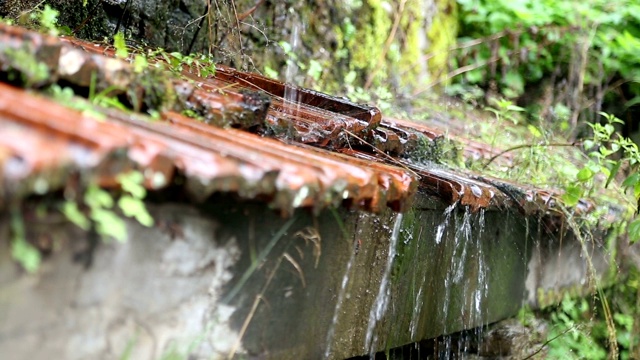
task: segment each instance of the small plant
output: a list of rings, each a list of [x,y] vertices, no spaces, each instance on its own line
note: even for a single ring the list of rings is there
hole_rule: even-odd
[[[110,193],[100,188],[95,184],[91,184],[87,187],[80,205],[76,201],[65,201],[60,209],[67,219],[82,229],[87,231],[94,223],[97,233],[106,238],[112,238],[121,242],[126,241],[127,235],[125,222],[115,213],[115,204],[125,216],[136,219],[141,224],[148,227],[153,225],[153,219],[146,209],[143,200],[146,195],[146,191],[142,184],[145,177],[139,172],[134,171],[129,173],[119,175],[117,179],[121,186],[122,192],[117,202]],[[81,206],[87,210],[82,211]]]
[[[127,46],[125,39],[124,33],[120,32],[119,32],[114,35],[113,44],[115,48],[115,53],[116,57],[123,59],[126,59],[129,55],[129,54]]]
[[[19,208],[13,208],[11,211],[10,228],[12,237],[11,248],[11,255],[28,273],[35,273],[39,268],[41,261],[41,256],[38,250],[26,240],[24,224],[23,218]]]
[[[215,61],[211,55],[199,54],[184,55],[178,52],[167,53],[165,52],[161,52],[157,54],[163,58],[171,71],[181,76],[182,71],[187,69],[197,75],[197,76],[207,78],[215,75],[216,71]]]
[[[521,107],[515,105],[512,101],[504,99],[493,99],[498,108],[487,107],[486,110],[491,112],[495,114],[497,120],[505,119],[516,125],[520,122],[520,118],[514,115],[517,112],[522,112],[526,110]]]
[[[48,4],[41,10],[36,11],[31,14],[31,18],[39,23],[41,31],[49,33],[51,35],[55,36],[59,35],[61,31],[58,27],[58,20],[59,12],[48,5]]]
[[[582,298],[575,298],[565,295],[559,306],[545,311],[549,320],[550,330],[545,344],[548,348],[547,355],[548,359],[602,359],[607,358],[607,349],[611,340],[604,316],[606,311],[605,306],[601,299],[596,297],[590,299]],[[601,295],[611,299],[612,324],[615,328],[617,335],[614,340],[619,350],[619,359],[635,359],[639,355],[640,335],[637,328],[637,321],[639,313],[636,302],[639,288],[639,274],[637,269],[632,269],[626,277],[611,288],[605,290]]]
[[[549,339],[558,339],[549,343],[549,349],[547,355],[548,359],[602,359],[606,358],[607,352],[605,347],[601,344],[592,336],[598,325],[593,319],[590,305],[586,299],[573,299],[566,294],[559,307],[554,310],[550,315],[551,328],[549,332]]]
[[[589,124],[593,132],[592,138],[584,141],[584,148],[588,152],[589,160],[577,173],[575,177],[577,182],[568,186],[563,199],[567,205],[572,206],[576,204],[578,199],[584,196],[592,195],[596,189],[598,184],[605,188],[609,187],[622,168],[626,169],[629,174],[621,184],[622,192],[630,189],[635,200],[635,204],[629,204],[633,212],[637,213],[637,205],[640,200],[640,173],[637,169],[640,165],[640,152],[637,145],[631,140],[620,135],[615,128],[615,124],[623,124],[622,120],[613,115],[602,112],[600,115],[604,117],[607,122]],[[636,217],[629,225],[628,230],[629,237],[632,242],[640,240],[640,218]],[[598,181],[597,176],[602,174],[602,178]]]

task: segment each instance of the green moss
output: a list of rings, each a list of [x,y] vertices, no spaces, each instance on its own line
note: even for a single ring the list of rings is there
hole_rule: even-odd
[[[31,52],[29,48],[2,48],[0,45],[0,73],[5,72],[8,80],[29,88],[43,85],[50,77],[50,71],[46,64],[38,60]]]
[[[384,44],[391,30],[392,24],[392,19],[383,6],[389,4],[385,1],[375,0],[367,0],[367,6],[363,6],[363,12],[360,16],[360,20],[356,26],[357,29],[352,39],[346,44],[351,54],[351,65],[353,69],[369,72],[375,68],[382,54],[384,48]],[[386,67],[379,71],[384,72]]]
[[[399,66],[398,69],[402,75],[401,81],[403,85],[416,86],[420,78],[420,74],[423,68],[421,59],[424,55],[425,47],[423,43],[425,34],[425,20],[423,15],[422,2],[418,1],[409,1],[406,6],[403,18],[401,20],[401,26],[405,33],[404,40],[401,50],[401,57],[398,62]]]
[[[339,26],[334,27],[337,43],[336,58],[350,58],[349,69],[366,74],[376,73],[375,85],[388,85],[391,78],[397,78],[397,83],[404,87],[414,88],[426,79],[421,75],[427,72],[433,75],[432,80],[436,80],[447,74],[448,49],[455,44],[458,30],[457,8],[455,0],[434,0],[436,11],[430,18],[424,18],[429,13],[424,9],[428,4],[421,0],[409,0],[406,4],[397,30],[388,52],[384,54],[385,43],[392,29],[394,20],[399,10],[396,3],[378,0],[368,0],[361,8],[357,9]],[[431,55],[427,65],[423,66],[425,55]],[[355,33],[350,31],[355,25]],[[352,25],[350,19],[356,19]],[[380,64],[382,56],[384,61]]]
[[[458,15],[457,4],[455,0],[436,0],[437,8],[437,12],[433,19],[432,24],[428,31],[427,35],[430,43],[429,52],[434,55],[429,61],[429,68],[434,76],[434,81],[445,78],[447,70],[447,63],[449,56],[449,48],[453,46],[456,42],[458,30]]]

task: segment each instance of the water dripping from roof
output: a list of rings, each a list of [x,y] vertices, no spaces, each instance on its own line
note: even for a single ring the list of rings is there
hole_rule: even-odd
[[[442,223],[436,228],[436,233],[435,240],[436,244],[440,244],[442,240],[447,226],[450,220],[451,214],[456,207],[458,203],[453,203],[445,209],[444,214],[444,219]]]
[[[333,340],[335,333],[335,331],[342,306],[342,305],[347,294],[347,285],[349,281],[351,274],[351,269],[353,265],[356,253],[357,241],[354,241],[353,247],[351,253],[344,275],[342,279],[341,286],[338,297],[331,324],[327,333],[326,344],[324,355],[324,359],[329,359],[331,354]]]
[[[389,243],[388,256],[386,265],[376,298],[376,299],[370,311],[364,347],[365,346],[371,356],[375,355],[377,338],[374,334],[375,329],[377,324],[382,318],[386,312],[390,295],[389,278],[396,253],[396,248],[398,241],[403,215],[399,212],[396,216]]]

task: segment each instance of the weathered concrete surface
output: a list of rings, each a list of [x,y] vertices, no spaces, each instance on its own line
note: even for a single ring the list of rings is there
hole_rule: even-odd
[[[458,207],[446,208],[435,199],[422,196],[412,210],[401,216],[389,211],[381,215],[342,210],[326,211],[316,217],[299,210],[290,219],[282,218],[259,203],[239,203],[228,197],[215,197],[199,210],[185,205],[149,205],[157,225],[151,230],[129,222],[129,241],[125,244],[98,244],[91,265],[85,269],[86,258],[87,236],[67,223],[47,219],[28,222],[28,239],[52,239],[54,246],[36,276],[22,273],[7,251],[0,252],[0,354],[11,354],[13,359],[112,359],[129,352],[134,359],[155,359],[173,353],[197,359],[225,358],[234,351],[238,358],[300,359],[347,358],[479,326],[515,315],[524,302],[536,302],[531,295],[539,288],[557,289],[566,282],[574,287],[584,279],[567,277],[584,269],[584,260],[575,252],[559,250],[576,246],[569,236],[560,241],[553,234],[541,232],[536,219],[527,220],[507,210],[470,213]],[[10,236],[7,214],[0,216],[0,245],[7,250]],[[607,269],[606,262],[594,261],[600,272]],[[389,252],[397,253],[389,263]]]

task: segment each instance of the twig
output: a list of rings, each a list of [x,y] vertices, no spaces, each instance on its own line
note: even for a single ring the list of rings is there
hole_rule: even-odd
[[[441,54],[464,49],[501,39],[504,37],[513,35],[518,36],[526,32],[533,33],[534,29],[528,28],[530,29],[510,30],[504,30],[494,34],[481,38],[468,41],[455,45],[443,50],[429,52],[416,59],[410,68],[401,74],[401,76],[405,74],[412,69],[419,63],[423,63],[436,56]],[[543,29],[547,30],[555,30],[563,32],[574,30],[578,27],[570,26],[551,26]]]
[[[241,22],[246,18],[256,11],[257,9],[265,0],[259,0],[254,6],[250,8],[242,14],[238,15],[238,22]]]
[[[121,16],[118,21],[118,22],[114,31],[114,35],[118,33],[121,25],[121,23],[125,16],[129,6],[130,0],[126,0],[122,15]]]
[[[275,266],[269,275],[265,283],[260,292],[256,296],[253,303],[252,307],[243,324],[237,339],[229,353],[226,359],[233,359],[234,356],[248,327],[248,326],[256,312],[259,304],[261,300],[266,301],[263,296],[272,280],[282,261],[283,257],[281,255],[278,260]]]
[[[576,327],[574,326],[564,330],[563,332],[546,341],[542,344],[540,346],[537,350],[528,356],[520,360],[527,360],[532,358],[539,353],[549,344],[560,337],[563,336]]]
[[[196,41],[200,31],[205,19],[207,18],[207,15],[210,10],[210,1],[207,1],[204,12],[200,19],[199,23],[196,30],[194,34],[191,42],[187,50],[187,54],[191,54],[193,49],[193,47]]]
[[[235,25],[238,35],[238,43],[240,52],[242,53],[242,40],[240,32],[240,21],[238,17],[238,14],[236,5],[234,0],[231,0],[231,3],[235,19],[236,20]],[[233,32],[233,28],[232,27],[231,32]]]
[[[560,204],[560,208],[564,214],[571,229],[580,242],[582,252],[587,263],[589,276],[589,282],[596,289],[602,305],[608,332],[609,348],[609,359],[618,359],[619,351],[615,326],[612,313],[607,299],[603,292],[598,280],[595,267],[586,245],[586,240],[582,233],[580,228],[576,221],[572,219],[572,215],[567,208]]]
[[[242,287],[246,282],[249,278],[262,263],[273,248],[276,244],[285,234],[297,219],[297,217],[293,217],[285,223],[271,239],[270,241],[260,253],[255,261],[252,262],[252,263],[239,280],[238,282],[232,289],[225,297],[222,302],[225,303],[229,303],[238,293]]]
[[[523,144],[512,147],[502,151],[490,158],[487,162],[482,168],[483,170],[487,168],[487,166],[491,164],[495,159],[505,154],[505,153],[524,148],[543,147],[572,147],[577,146],[582,143],[578,141],[568,143],[554,143],[532,144]]]
[[[87,23],[95,17],[95,12],[101,3],[100,1],[97,1],[93,7],[89,12],[88,16],[77,26],[72,30],[71,34],[75,35],[78,32],[83,28],[85,27]]]
[[[443,78],[435,81],[431,83],[424,88],[414,91],[413,96],[419,95],[429,90],[433,87],[441,83],[449,80],[456,76],[460,75],[467,72],[472,71],[479,68],[500,60],[502,58],[499,56],[493,57],[482,63],[472,64],[461,67],[455,70],[450,72]]]
[[[376,74],[381,67],[385,57],[388,52],[393,41],[396,33],[405,8],[406,0],[402,0],[399,5],[398,11],[397,11],[392,28],[385,42],[383,50],[379,57],[376,65],[371,72],[368,77],[365,83],[364,88],[366,90],[370,87]]]
[[[254,13],[259,7],[259,6],[263,4],[265,0],[259,0],[256,4],[244,12],[239,15],[235,6],[235,2],[232,2],[233,7],[234,15],[236,19],[235,25],[231,25],[232,27],[227,31],[223,34],[218,42],[217,46],[220,47],[230,32],[233,32],[234,28],[237,28],[239,39],[240,50],[242,51],[242,45],[240,37],[240,23],[245,19]]]

